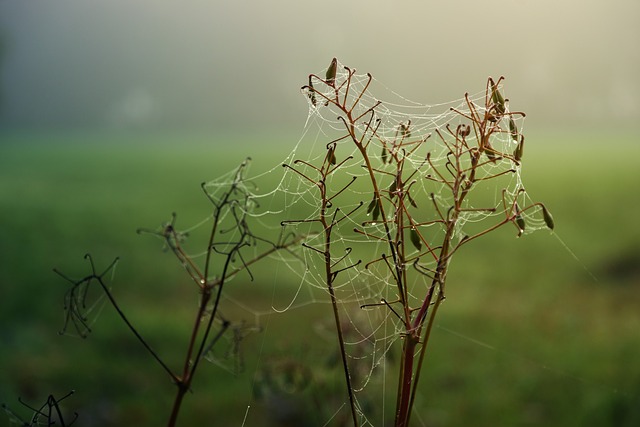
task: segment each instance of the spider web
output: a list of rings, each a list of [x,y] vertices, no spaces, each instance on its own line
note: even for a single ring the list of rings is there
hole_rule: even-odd
[[[367,152],[379,177],[380,190],[392,193],[395,180],[393,168],[386,160],[393,150],[401,151],[405,163],[404,174],[412,177],[410,202],[420,225],[420,233],[428,239],[415,246],[416,256],[429,242],[442,240],[444,230],[437,220],[446,214],[437,209],[453,204],[453,194],[437,171],[446,171],[451,158],[451,142],[465,126],[471,126],[470,116],[490,113],[486,107],[489,90],[481,90],[450,102],[430,105],[412,101],[394,92],[367,74],[359,74],[338,63],[334,86],[344,88],[339,94],[329,85],[314,85],[312,80],[301,90],[309,106],[307,119],[300,139],[283,163],[250,179],[255,182],[279,176],[278,183],[272,191],[251,195],[260,209],[246,213],[275,241],[286,240],[290,235],[303,236],[303,247],[274,253],[271,257],[287,270],[286,276],[295,283],[288,297],[265,310],[250,308],[238,298],[226,294],[227,302],[252,314],[256,325],[274,311],[281,313],[315,304],[330,304],[331,296],[327,286],[326,266],[320,254],[323,250],[323,230],[316,221],[323,213],[319,197],[319,171],[331,146],[339,172],[325,177],[331,200],[328,207],[337,223],[331,231],[331,265],[337,273],[333,283],[358,411],[364,425],[380,425],[389,415],[390,403],[384,393],[395,386],[388,383],[387,363],[398,357],[393,350],[405,332],[394,304],[398,297],[393,282],[392,269],[382,257],[388,253],[388,242],[378,237],[384,235],[383,218],[375,218],[368,170],[357,148],[349,138],[350,131],[343,113],[328,102],[334,95],[353,108],[348,113],[357,119],[351,133],[367,141]],[[529,233],[547,226],[539,207],[534,206],[522,186],[520,157],[515,158],[523,130],[524,114],[510,114],[508,99],[501,130],[491,136],[491,152],[485,153],[472,196],[466,199],[452,240],[456,244],[517,213],[521,223],[513,221],[515,234]],[[424,298],[426,287],[423,274],[413,274],[407,283],[410,307],[418,306]],[[336,402],[326,401],[331,419],[348,412],[348,397],[342,388],[335,392],[341,396]],[[315,333],[330,345],[335,345],[335,326],[328,323],[316,328]],[[212,191],[229,185],[234,174],[230,173],[206,184]],[[419,258],[423,271],[435,268],[437,258],[432,253]],[[466,138],[469,145],[480,145],[472,133]],[[383,393],[369,393],[372,384],[379,386]],[[380,408],[377,415],[369,415],[372,407]],[[534,208],[519,210],[528,204]],[[336,362],[331,369],[340,369]]]

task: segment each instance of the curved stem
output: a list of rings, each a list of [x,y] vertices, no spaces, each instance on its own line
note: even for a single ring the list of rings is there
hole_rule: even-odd
[[[111,293],[107,287],[102,281],[103,280],[98,280],[113,307],[114,307],[120,317],[131,331],[141,343],[145,348],[167,373],[171,377],[174,382],[178,382],[180,380],[144,339],[136,329],[130,322],[118,305],[115,300]]]

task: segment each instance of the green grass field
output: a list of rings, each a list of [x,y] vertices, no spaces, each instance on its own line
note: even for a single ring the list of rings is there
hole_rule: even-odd
[[[162,251],[160,240],[136,234],[137,227],[156,228],[176,210],[180,225],[194,225],[208,214],[208,204],[198,185],[232,169],[248,155],[254,159],[253,172],[268,170],[282,161],[297,137],[198,136],[184,135],[6,134],[0,135],[0,368],[0,401],[26,416],[29,412],[17,402],[18,396],[38,407],[50,393],[60,397],[72,389],[77,392],[63,403],[66,410],[79,412],[81,426],[164,425],[174,393],[173,385],[106,304],[88,340],[61,335],[65,282],[51,271],[55,267],[77,278],[89,272],[82,256],[90,251],[101,267],[120,256],[112,288],[122,307],[158,351],[177,367],[195,311],[197,294],[171,255]],[[523,180],[533,199],[545,202],[555,217],[557,237],[544,230],[516,240],[514,230],[507,227],[470,245],[455,259],[449,276],[447,301],[441,309],[426,363],[414,425],[445,426],[547,425],[552,426],[640,426],[640,229],[637,225],[640,145],[638,134],[560,134],[551,132],[527,136]],[[324,425],[340,406],[339,370],[326,367],[335,343],[319,339],[313,326],[331,315],[328,304],[314,304],[280,314],[258,316],[263,331],[249,336],[242,344],[242,372],[232,373],[214,364],[204,366],[185,402],[179,425],[268,426],[285,410],[298,409],[306,425]],[[312,371],[316,384],[279,402],[263,400],[251,392],[259,373],[274,360],[289,360]],[[235,297],[260,310],[284,305],[299,284],[281,271],[266,268],[250,283],[239,283]],[[384,389],[377,383],[362,393],[388,391],[385,407],[393,408],[393,377]],[[228,308],[238,318],[256,321],[255,311]],[[0,425],[10,424],[0,414]]]

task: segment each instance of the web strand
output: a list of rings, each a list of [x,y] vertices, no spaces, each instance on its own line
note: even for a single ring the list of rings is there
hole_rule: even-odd
[[[481,140],[476,125],[478,118],[497,113],[488,108],[489,87],[450,102],[431,105],[409,100],[392,91],[367,74],[361,74],[339,65],[332,85],[323,84],[323,78],[313,75],[302,91],[309,104],[308,116],[300,139],[280,165],[252,178],[256,181],[279,175],[276,186],[266,193],[252,194],[252,198],[262,209],[243,212],[267,231],[275,241],[291,234],[304,237],[302,247],[274,253],[270,257],[286,267],[294,283],[283,300],[275,302],[265,311],[253,311],[236,300],[227,299],[238,307],[251,312],[256,323],[271,311],[283,313],[317,304],[328,304],[335,293],[356,399],[356,406],[363,425],[376,425],[375,418],[371,418],[359,408],[372,405],[383,408],[380,417],[385,418],[387,366],[392,350],[408,334],[401,318],[403,297],[392,284],[399,273],[389,256],[388,240],[389,230],[412,241],[406,257],[413,262],[401,268],[412,273],[406,278],[406,306],[417,311],[427,291],[425,277],[433,276],[439,262],[438,247],[431,247],[429,242],[442,240],[449,214],[445,207],[455,204],[456,196],[451,176],[462,176],[474,168],[474,195],[464,199],[451,240],[454,248],[506,223],[512,223],[518,236],[550,226],[542,205],[534,203],[525,191],[520,172],[524,114],[510,111],[508,99],[501,104],[503,109],[495,119],[491,139]],[[409,228],[404,230],[389,222],[392,214],[377,215],[376,198],[385,202],[404,196],[400,208],[414,211]],[[359,149],[352,140],[363,146],[374,164],[373,169],[378,176],[379,194],[373,194],[367,183],[371,171],[363,166]],[[332,233],[329,263],[333,276],[328,290],[324,259],[327,227]],[[209,191],[228,186],[233,173],[206,184]],[[382,393],[372,398],[368,390],[381,383]],[[396,194],[397,179],[404,179],[405,192]],[[334,100],[345,108],[338,115],[332,106]],[[319,193],[326,190],[325,205],[318,204]],[[319,227],[319,218],[329,218],[330,226]],[[389,156],[394,156],[403,169],[399,173]],[[332,332],[326,332],[330,339],[336,340]],[[343,175],[331,173],[339,168]],[[502,91],[501,84],[492,89]],[[340,408],[329,420],[339,415]]]

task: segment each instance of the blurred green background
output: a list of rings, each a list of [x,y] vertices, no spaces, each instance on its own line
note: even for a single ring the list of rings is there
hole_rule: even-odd
[[[254,159],[252,173],[269,170],[283,160],[299,139],[308,110],[299,90],[310,72],[320,71],[334,55],[409,99],[427,103],[445,102],[482,89],[487,75],[506,75],[507,95],[527,114],[523,182],[534,200],[544,201],[555,216],[557,237],[543,230],[517,240],[507,227],[462,250],[451,269],[447,300],[439,315],[421,391],[416,426],[573,425],[632,426],[640,424],[640,229],[637,225],[640,143],[640,59],[631,42],[640,39],[640,5],[632,1],[566,3],[550,2],[402,2],[203,2],[190,0],[179,5],[169,2],[0,2],[0,310],[0,401],[27,417],[17,397],[38,406],[51,393],[57,396],[76,390],[63,407],[79,413],[81,426],[164,425],[175,389],[107,305],[87,340],[57,335],[63,324],[63,296],[68,285],[51,271],[55,267],[77,278],[89,271],[81,256],[91,251],[100,267],[120,256],[112,289],[125,311],[159,352],[176,365],[187,338],[198,297],[180,267],[156,239],[135,234],[137,227],[158,227],[175,211],[184,227],[199,222],[209,210],[198,184],[224,174],[249,155]],[[274,275],[239,284],[234,296],[254,309],[227,308],[234,319],[260,323],[264,331],[247,337],[242,346],[243,371],[234,373],[214,364],[205,364],[185,401],[180,425],[262,426],[279,423],[293,407],[297,425],[324,425],[338,408],[340,372],[326,363],[335,350],[315,330],[330,316],[329,305],[317,304],[279,314],[255,316],[255,312],[286,304],[299,283],[278,267]],[[314,385],[276,400],[252,392],[266,369],[283,375],[282,364],[313,372]]]
[[[640,172],[634,167],[639,150],[633,135],[567,135],[562,142],[555,134],[530,136],[524,175],[530,193],[545,201],[554,213],[558,234],[580,260],[545,230],[517,239],[509,227],[461,251],[451,271],[447,303],[440,314],[422,390],[425,419],[436,425],[532,424],[583,425],[597,419],[599,425],[633,425],[637,421],[640,378],[637,305],[640,301],[638,229],[635,225],[638,200],[634,195]],[[81,257],[89,250],[101,269],[116,256],[121,257],[112,286],[124,310],[165,357],[178,364],[198,296],[172,255],[161,250],[161,241],[134,233],[138,226],[156,227],[177,210],[180,225],[193,225],[207,214],[208,205],[197,183],[243,160],[242,143],[229,135],[219,140],[230,147],[224,157],[216,154],[215,138],[189,137],[189,149],[175,149],[178,136],[128,137],[10,133],[3,148],[2,187],[2,325],[3,401],[15,404],[18,396],[31,401],[76,389],[67,404],[83,416],[81,425],[163,424],[174,388],[107,305],[87,340],[57,335],[63,323],[62,301],[68,284],[52,273],[53,266],[76,278],[90,271]],[[240,425],[249,404],[248,425],[263,425],[262,401],[251,395],[255,377],[271,359],[290,358],[318,372],[331,347],[314,330],[330,312],[328,306],[320,304],[279,315],[259,317],[258,322],[267,329],[243,342],[244,371],[236,376],[212,364],[203,369],[185,403],[184,424],[191,425],[214,419],[225,425]],[[299,283],[281,271],[273,277],[262,275],[253,283],[238,282],[242,302],[257,311],[285,305]],[[602,165],[602,145],[606,139],[628,155],[618,157],[615,167]],[[253,170],[278,164],[277,154],[260,149]],[[254,313],[230,307],[235,320],[256,321]],[[268,145],[282,148],[280,140],[275,138]],[[577,156],[573,144],[584,147]]]

